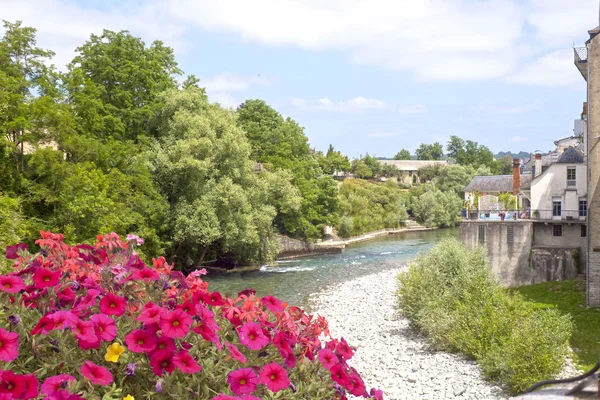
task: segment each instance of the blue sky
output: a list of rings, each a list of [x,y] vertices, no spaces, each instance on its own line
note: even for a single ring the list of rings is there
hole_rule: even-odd
[[[393,156],[401,147],[413,151],[421,143],[446,142],[451,134],[487,145],[492,151],[549,150],[554,140],[572,134],[573,120],[579,117],[585,97],[585,83],[573,65],[572,45],[581,46],[587,38],[587,31],[598,25],[598,0],[251,0],[137,0],[133,1],[39,0],[0,0],[3,19],[19,20],[38,29],[38,45],[56,50],[56,64],[60,69],[73,57],[75,48],[93,33],[100,33],[103,28],[115,30],[126,29],[148,42],[158,38],[174,48],[181,67],[185,72],[200,77],[211,99],[232,108],[249,98],[260,98],[301,124],[314,147],[325,150],[330,143],[352,158],[368,152],[379,156]]]

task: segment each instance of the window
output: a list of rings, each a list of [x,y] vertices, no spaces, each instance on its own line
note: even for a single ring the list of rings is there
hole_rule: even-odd
[[[562,214],[562,205],[561,198],[559,197],[553,197],[553,217],[560,217]]]
[[[573,166],[569,166],[571,167],[567,167],[567,185],[568,187],[572,187],[576,186],[576,168]]]
[[[514,243],[514,228],[512,225],[508,225],[507,228],[507,243]]]
[[[581,237],[586,237],[587,235],[587,226],[585,225],[581,225]]]
[[[579,200],[579,217],[587,217],[587,200]]]
[[[478,237],[480,245],[485,243],[485,225],[479,225]]]
[[[553,236],[556,237],[561,237],[562,235],[562,225],[556,224],[557,225],[553,225]]]

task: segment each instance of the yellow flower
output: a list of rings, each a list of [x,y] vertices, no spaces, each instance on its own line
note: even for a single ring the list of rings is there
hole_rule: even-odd
[[[116,342],[107,347],[107,351],[105,355],[105,360],[111,362],[118,362],[120,355],[124,353],[125,349],[125,347],[120,344]],[[129,400],[133,400],[131,399],[126,399]]]
[[[135,400],[134,396],[130,395],[128,395],[124,397],[123,400]]]

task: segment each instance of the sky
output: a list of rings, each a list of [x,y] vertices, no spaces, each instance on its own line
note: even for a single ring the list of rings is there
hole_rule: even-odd
[[[174,48],[181,70],[199,77],[211,100],[233,109],[246,99],[261,98],[285,116],[298,121],[316,150],[326,150],[330,144],[352,158],[367,153],[388,158],[404,147],[412,152],[422,143],[447,142],[451,134],[488,146],[493,152],[551,150],[554,140],[572,135],[574,120],[580,117],[586,94],[585,82],[573,64],[573,46],[583,46],[590,30],[598,25],[600,0],[57,0],[0,0],[0,20],[19,21],[38,30],[38,46],[56,51],[54,63],[62,71],[91,33],[101,34],[103,29],[127,30],[149,43],[157,39]]]

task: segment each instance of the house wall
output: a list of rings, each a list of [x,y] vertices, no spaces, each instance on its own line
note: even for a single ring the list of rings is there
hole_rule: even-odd
[[[588,155],[589,175],[588,198],[588,224],[589,246],[587,278],[587,302],[589,306],[600,307],[600,196],[598,192],[598,184],[600,180],[600,57],[600,36],[595,36],[588,44],[588,59],[587,63],[588,71],[587,77],[588,85],[588,118],[587,122],[588,132]]]
[[[553,223],[534,223],[534,235],[533,246],[538,247],[569,248],[578,250],[580,255],[578,263],[576,266],[580,273],[584,273],[587,262],[585,255],[587,251],[587,237],[581,237],[581,227],[586,225],[579,223],[574,223],[570,224],[564,223],[562,225],[562,237],[555,237],[553,234]]]
[[[576,254],[580,253],[579,241],[572,246],[564,245],[557,247],[547,244],[534,246],[534,221],[493,221],[489,222],[475,221],[462,221],[461,226],[461,239],[464,245],[469,248],[474,248],[480,245],[479,238],[479,227],[483,226],[485,230],[485,240],[482,246],[487,250],[491,271],[502,286],[509,287],[527,285],[555,280],[571,279],[577,276],[579,268]],[[508,226],[513,228],[513,243],[508,242]],[[544,236],[540,236],[539,241],[543,243]]]
[[[531,186],[531,210],[552,210],[552,197],[561,197],[562,203],[562,209],[565,211],[578,211],[579,207],[579,198],[586,197],[587,192],[586,181],[587,167],[583,164],[574,164],[554,163],[541,175],[533,179]],[[576,187],[567,187],[567,167],[576,166]],[[542,213],[542,218],[548,213]],[[575,212],[575,217],[579,214]]]
[[[570,147],[575,147],[580,143],[580,139],[578,138],[568,138],[570,139],[566,139],[556,142],[557,147],[556,150],[559,156],[560,155],[564,152],[564,151]]]

